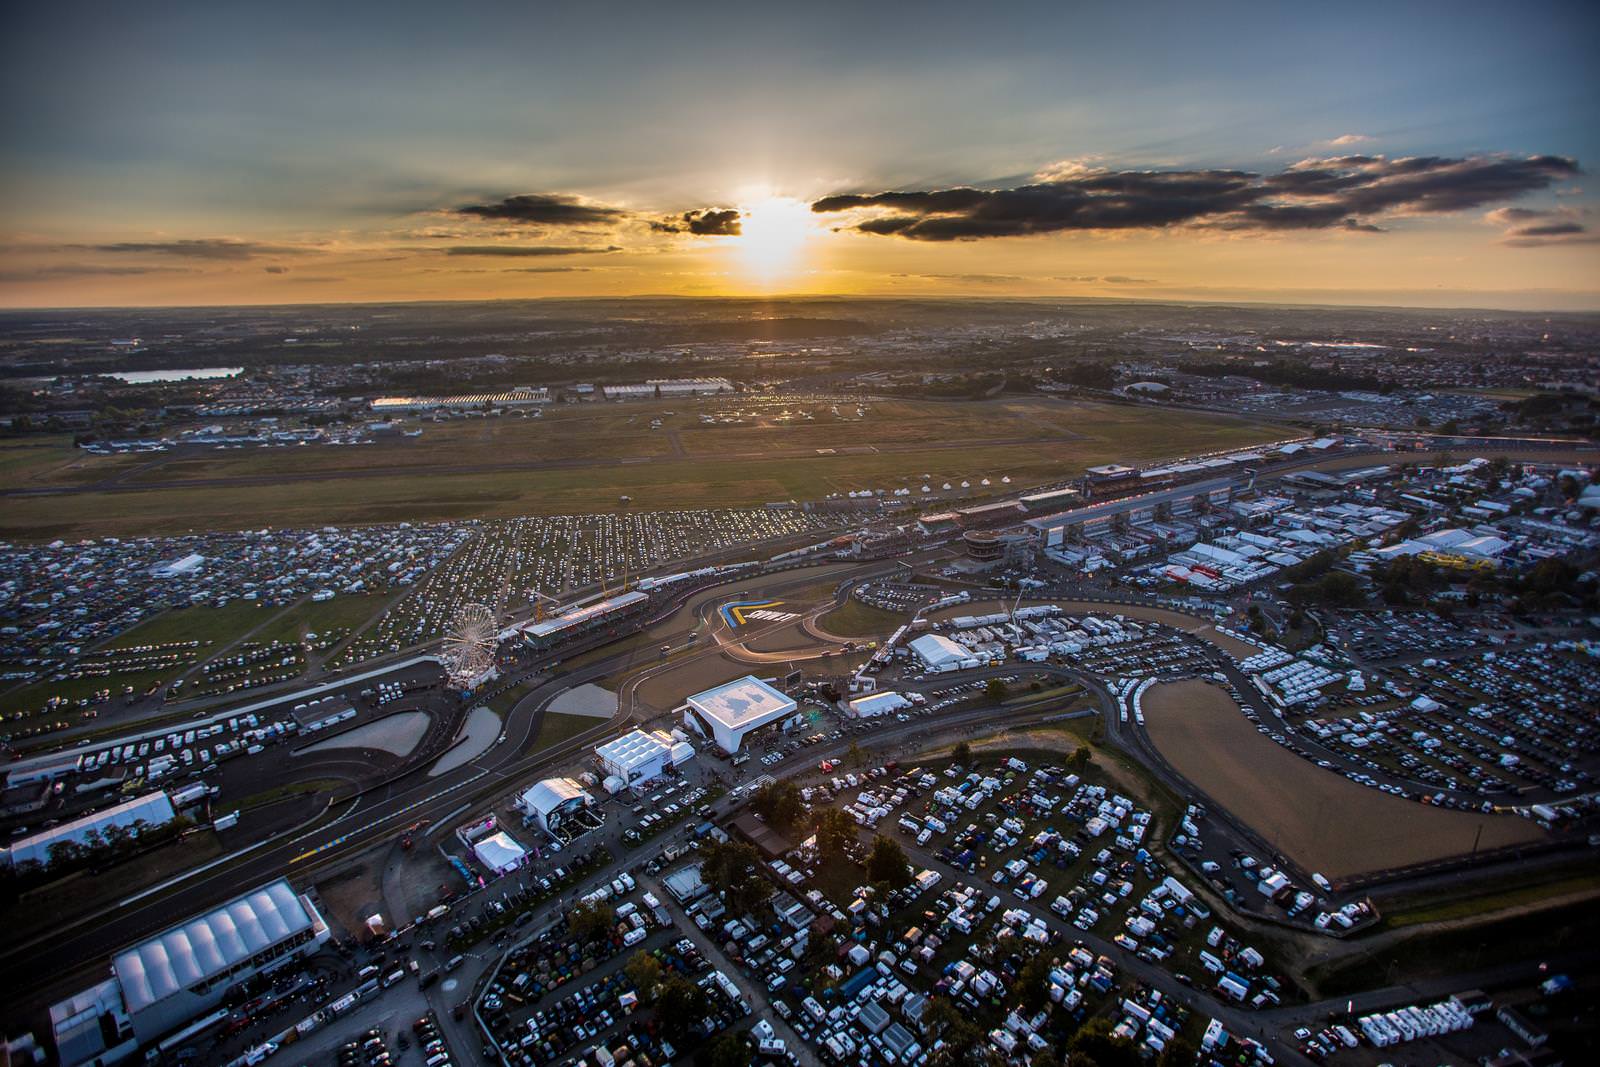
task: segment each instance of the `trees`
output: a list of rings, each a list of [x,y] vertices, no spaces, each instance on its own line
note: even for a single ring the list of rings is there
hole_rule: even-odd
[[[663,969],[659,959],[641,950],[635,952],[624,966],[624,973],[637,991],[641,1001],[647,1004],[653,1002],[662,979]]]
[[[1021,968],[1013,988],[1018,1004],[1024,1013],[1031,1016],[1047,1006],[1049,995],[1049,977],[1052,966],[1051,961],[1041,950],[1033,954]]]
[[[963,740],[956,744],[953,751],[953,762],[963,767],[969,767],[972,762],[972,752],[970,744]]]
[[[779,829],[788,830],[797,825],[806,808],[798,787],[791,781],[783,781],[765,786],[757,792],[750,806],[770,824]]]
[[[846,759],[852,766],[859,767],[863,765],[866,761],[866,757],[864,752],[853,739],[846,754]]]
[[[671,1038],[680,1040],[689,1032],[690,1027],[700,1022],[705,1015],[707,1004],[705,993],[700,987],[675,973],[658,986],[656,1006],[656,1020],[661,1030]]]
[[[945,1044],[931,1056],[929,1062],[937,1067],[967,1067],[967,1055],[983,1038],[982,1032],[948,997],[935,995],[929,998],[920,1021],[920,1026],[929,1044],[940,1038]]]
[[[751,1051],[742,1035],[735,1031],[725,1031],[706,1046],[696,1058],[696,1063],[709,1067],[744,1067],[751,1061]]]
[[[574,937],[581,941],[596,940],[609,934],[615,925],[615,911],[609,905],[602,903],[580,904],[570,911],[567,918],[568,926]]]
[[[721,894],[730,908],[739,913],[753,912],[771,896],[772,885],[759,873],[762,863],[760,855],[753,846],[742,842],[711,842],[702,848],[702,876],[707,885]]]
[[[901,845],[894,839],[876,835],[867,862],[868,877],[874,883],[883,883],[892,891],[910,885],[911,877],[909,861]]]
[[[815,823],[818,851],[823,859],[833,859],[848,858],[848,846],[857,840],[857,825],[852,818],[837,808],[823,808],[817,814]]]
[[[1002,703],[1008,695],[1008,688],[1005,682],[996,676],[987,680],[984,691],[986,699],[993,703]]]
[[[1067,760],[1069,767],[1080,770],[1088,766],[1092,759],[1092,751],[1086,746],[1079,744],[1069,756]]]
[[[1111,1037],[1111,1023],[1103,1017],[1092,1020],[1080,1028],[1069,1043],[1070,1062],[1078,1062],[1080,1058],[1089,1060],[1098,1067],[1139,1067],[1139,1059],[1132,1043],[1126,1039]]]
[[[1176,1036],[1166,1044],[1156,1062],[1156,1067],[1192,1067],[1197,1061],[1198,1054],[1193,1044],[1181,1036]]]

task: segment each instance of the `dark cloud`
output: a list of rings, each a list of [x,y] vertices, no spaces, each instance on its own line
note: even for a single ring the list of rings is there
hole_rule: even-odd
[[[574,255],[602,254],[620,251],[620,247],[615,245],[601,246],[548,246],[526,245],[469,245],[434,250],[451,256],[544,257]]]
[[[270,274],[279,275],[288,273],[288,268],[280,265],[268,265],[263,268],[265,272]]]
[[[1574,222],[1556,222],[1519,227],[1510,231],[1510,235],[1516,237],[1546,237],[1579,234],[1586,232],[1585,226]]]
[[[1115,285],[1132,285],[1155,284],[1157,280],[1144,278],[1126,276],[1122,275],[1111,275],[1105,276],[1101,279],[1104,283]]]
[[[687,233],[699,236],[736,236],[741,234],[740,213],[734,209],[707,209],[700,211],[691,211],[675,217],[650,223],[650,228],[656,232],[669,233]]]
[[[1448,213],[1484,206],[1543,189],[1580,173],[1575,161],[1561,157],[1386,158],[1354,155],[1303,161],[1271,176],[1236,170],[1142,171],[1084,171],[1011,189],[964,188],[835,195],[813,202],[813,212],[875,211],[850,226],[859,232],[927,241],[946,241],[1084,230],[1153,230],[1186,225],[1253,231],[1343,229],[1381,233],[1373,218]]]
[[[117,254],[158,254],[187,258],[222,261],[242,261],[270,255],[298,255],[311,253],[313,249],[272,245],[226,238],[188,239],[158,242],[124,242],[96,245],[82,245],[66,246],[74,249]]]
[[[1583,209],[1563,206],[1547,210],[1507,207],[1488,212],[1485,217],[1490,223],[1504,227],[1501,243],[1516,247],[1536,247],[1559,244],[1586,244],[1600,241],[1600,236],[1591,232],[1583,220],[1589,213]]]
[[[102,276],[115,277],[160,274],[185,274],[198,273],[194,268],[163,266],[133,266],[90,264],[57,264],[31,269],[11,270],[0,272],[0,281],[11,282],[25,282],[60,277],[81,277]]]
[[[507,197],[495,203],[466,205],[456,209],[457,214],[485,219],[554,226],[604,225],[623,222],[629,214],[621,209],[585,202],[576,197],[560,194],[524,194]]]

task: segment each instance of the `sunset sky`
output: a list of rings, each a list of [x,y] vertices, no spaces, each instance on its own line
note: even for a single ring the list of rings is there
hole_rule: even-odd
[[[1600,158],[1600,4],[1580,3],[1288,3],[806,4],[62,3],[7,4],[0,15],[0,305],[12,307],[272,303],[644,294],[781,294],[1124,297],[1600,309],[1600,221],[1593,170]]]

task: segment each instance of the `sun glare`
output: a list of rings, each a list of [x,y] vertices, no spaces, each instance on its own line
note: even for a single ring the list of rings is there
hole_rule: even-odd
[[[768,283],[792,274],[800,264],[804,247],[813,233],[813,216],[807,204],[801,201],[779,197],[772,197],[744,206],[741,216],[741,234],[738,240],[738,250],[752,279]]]

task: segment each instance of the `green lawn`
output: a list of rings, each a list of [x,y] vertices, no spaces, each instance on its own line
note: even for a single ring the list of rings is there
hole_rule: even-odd
[[[372,595],[348,595],[317,603],[307,599],[285,610],[251,638],[262,643],[299,641],[308,633],[324,634],[332,630],[357,631],[383,608],[387,601],[387,597]]]
[[[545,712],[538,736],[529,750],[530,753],[539,752],[557,746],[574,737],[604,724],[606,720],[601,718],[579,715]]]
[[[259,602],[236,599],[221,607],[198,606],[170,609],[125,632],[109,642],[107,647],[118,648],[199,640],[205,646],[219,648],[266,622],[283,609],[265,606]]]
[[[848,638],[867,637],[886,637],[910,618],[906,614],[884,610],[864,603],[852,596],[838,608],[818,618],[817,624],[822,630],[835,635]]]

